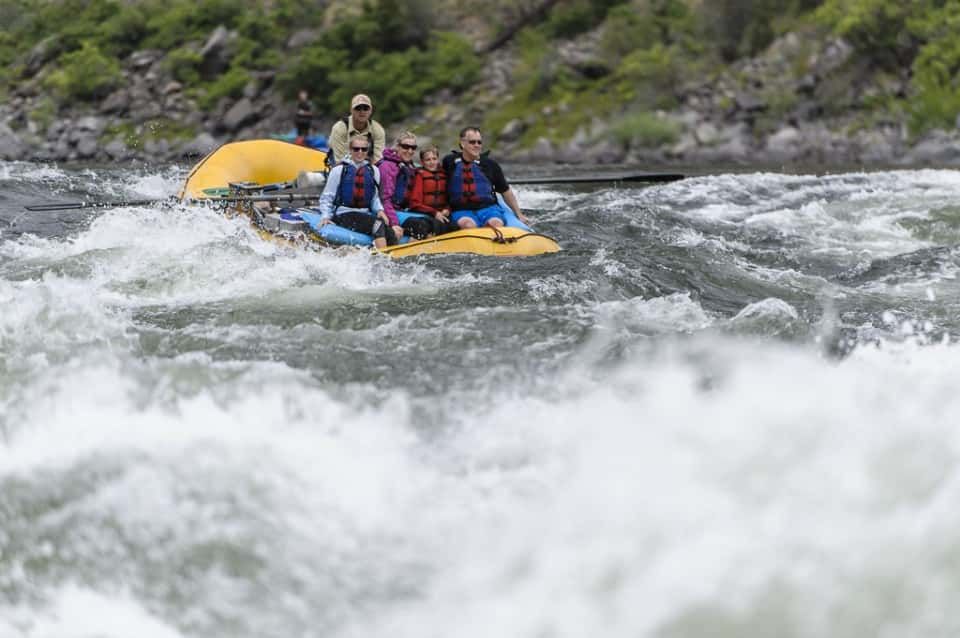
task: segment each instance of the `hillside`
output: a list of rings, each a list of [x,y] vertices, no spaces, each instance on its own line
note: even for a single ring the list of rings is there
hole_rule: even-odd
[[[351,94],[362,90],[374,98],[377,117],[393,134],[408,127],[444,148],[454,143],[456,129],[465,124],[481,124],[498,155],[507,159],[578,163],[713,164],[957,164],[960,52],[953,42],[960,17],[960,0],[918,0],[907,7],[891,0],[715,0],[585,0],[489,1],[481,14],[465,4],[442,0],[370,0],[366,3],[214,0],[78,0],[50,1],[0,0],[0,17],[7,27],[0,37],[0,157],[9,159],[115,161],[131,158],[164,160],[195,156],[227,140],[266,136],[290,130],[296,90],[307,87],[319,112],[316,129],[323,134],[346,109]]]

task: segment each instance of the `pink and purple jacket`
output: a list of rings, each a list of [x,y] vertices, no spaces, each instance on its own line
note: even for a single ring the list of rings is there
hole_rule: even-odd
[[[394,148],[386,148],[383,153],[383,157],[377,164],[381,178],[380,182],[381,198],[385,212],[390,221],[391,225],[400,225],[396,212],[398,207],[401,211],[406,209],[416,167],[411,163],[404,163]],[[403,187],[404,193],[396,193],[398,183]]]

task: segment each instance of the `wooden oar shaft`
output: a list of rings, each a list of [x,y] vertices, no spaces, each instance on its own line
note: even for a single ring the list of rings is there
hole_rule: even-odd
[[[685,175],[677,173],[632,173],[634,174],[585,176],[581,175],[566,177],[552,177],[532,178],[510,179],[511,184],[533,185],[538,184],[565,184],[623,182],[646,183],[660,183],[676,181],[684,179]]]

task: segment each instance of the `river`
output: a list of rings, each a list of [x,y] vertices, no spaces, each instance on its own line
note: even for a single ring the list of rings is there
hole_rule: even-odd
[[[33,202],[159,198],[175,194],[189,167],[66,167],[6,162],[0,173],[0,636],[22,638],[458,637],[462,638],[955,636],[960,620],[948,611],[959,599],[960,394],[955,386],[960,362],[960,172],[932,170],[797,175],[760,172],[713,174],[651,187],[516,187],[534,228],[559,240],[559,254],[514,259],[444,256],[395,261],[360,250],[303,250],[265,243],[243,222],[197,206],[152,206],[32,213],[22,207]]]

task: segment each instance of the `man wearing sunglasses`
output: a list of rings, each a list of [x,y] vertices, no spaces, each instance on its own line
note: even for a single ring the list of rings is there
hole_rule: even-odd
[[[337,121],[332,127],[328,141],[333,162],[338,162],[349,156],[349,144],[355,139],[361,139],[369,146],[368,159],[374,164],[381,159],[385,144],[385,131],[379,123],[372,119],[373,107],[370,98],[364,94],[356,94],[351,100],[351,111],[349,115]]]
[[[461,230],[485,226],[500,227],[507,223],[496,196],[498,192],[503,200],[522,222],[527,223],[514,193],[508,183],[499,164],[483,152],[483,140],[480,128],[466,127],[460,131],[459,142],[460,150],[447,155],[442,162],[447,176],[447,189],[452,210],[451,219]]]
[[[397,243],[397,237],[386,214],[379,193],[380,171],[367,160],[370,148],[366,137],[357,137],[350,141],[349,151],[350,156],[345,158],[332,169],[328,177],[319,201],[320,226],[332,223],[357,232],[372,236],[374,246],[381,249]]]

